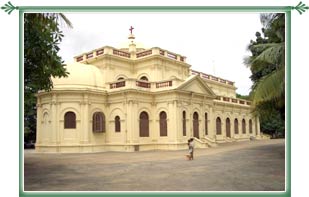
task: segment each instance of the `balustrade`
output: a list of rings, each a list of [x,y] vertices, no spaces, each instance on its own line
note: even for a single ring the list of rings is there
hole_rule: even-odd
[[[104,49],[100,49],[96,51],[96,55],[98,55],[96,56],[104,54]]]
[[[110,84],[110,89],[118,88],[123,87],[125,87],[125,81],[121,81],[117,82]]]
[[[247,104],[245,105],[251,105],[251,102],[249,101],[242,100],[233,98],[225,97],[218,96],[214,99],[216,100],[227,102],[238,103],[243,105]],[[222,97],[222,100],[221,99]]]
[[[225,101],[229,102],[230,100],[231,99],[227,97],[223,97],[223,101]]]
[[[130,53],[129,53],[122,51],[114,49],[113,50],[113,54],[116,55],[124,57],[130,58]]]
[[[136,54],[137,59],[138,58],[150,55],[152,54],[152,50],[146,50],[148,51],[141,52]]]
[[[151,84],[148,82],[140,81],[136,81],[136,86],[146,88],[151,88]]]
[[[77,63],[78,62],[83,61],[83,56],[80,56],[76,58]]]
[[[175,54],[173,54],[168,52],[167,54],[167,58],[168,57],[172,59],[175,59],[176,61],[177,57]]]
[[[156,83],[156,88],[159,88],[172,86],[172,81],[166,81],[164,82],[160,82]]]
[[[88,53],[86,56],[87,60],[88,59],[93,57],[93,53]]]
[[[239,100],[240,105],[241,104],[245,104],[245,101],[241,100]]]

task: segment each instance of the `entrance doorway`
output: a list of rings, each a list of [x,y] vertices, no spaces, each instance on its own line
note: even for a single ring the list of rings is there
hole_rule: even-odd
[[[197,138],[199,138],[199,120],[198,113],[196,112],[194,112],[193,117],[193,136]]]

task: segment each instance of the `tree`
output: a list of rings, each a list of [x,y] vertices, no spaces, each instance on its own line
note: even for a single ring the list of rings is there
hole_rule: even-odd
[[[40,90],[50,91],[53,85],[50,77],[65,77],[68,75],[62,61],[61,57],[57,55],[59,48],[58,46],[63,37],[62,32],[59,27],[62,20],[67,26],[72,27],[72,25],[66,17],[62,14],[47,13],[43,14],[33,13],[26,13],[24,16],[24,124],[25,140],[35,140],[36,122],[36,99],[35,94]]]
[[[262,29],[262,34],[259,32],[256,33],[256,40],[250,42],[248,49],[252,54],[251,56],[246,58],[245,62],[250,69],[252,73],[250,77],[253,82],[252,90],[250,94],[252,95],[253,102],[256,106],[256,112],[261,116],[261,129],[276,131],[284,132],[285,104],[285,15],[281,13],[275,13],[273,14],[261,14],[261,21],[264,27]],[[275,119],[278,123],[276,128],[269,129],[269,122]]]

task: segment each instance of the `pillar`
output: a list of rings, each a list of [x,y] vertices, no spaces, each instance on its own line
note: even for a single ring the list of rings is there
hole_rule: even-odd
[[[60,143],[59,138],[59,129],[57,127],[57,98],[56,94],[54,94],[52,95],[51,110],[51,115],[52,119],[51,124],[51,134],[52,132],[51,139],[51,143],[55,145],[55,144],[59,144]]]
[[[80,133],[81,131],[80,140],[81,144],[85,144],[89,143],[89,127],[89,100],[88,95],[83,95],[83,102],[81,104],[81,128]]]

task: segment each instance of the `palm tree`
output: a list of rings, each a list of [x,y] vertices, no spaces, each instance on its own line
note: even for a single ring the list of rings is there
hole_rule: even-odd
[[[70,28],[73,28],[73,26],[70,20],[62,13],[37,13],[36,16],[40,18],[41,18],[42,21],[46,21],[46,20],[50,19],[54,20],[57,24],[63,25],[63,24]]]
[[[279,107],[284,106],[285,84],[285,46],[284,19],[284,14],[261,14],[261,21],[264,26],[262,30],[266,38],[262,38],[257,33],[257,42],[251,42],[249,49],[253,55],[246,59],[245,58],[245,62],[250,69],[254,73],[260,72],[261,73],[255,80],[252,89],[253,103],[257,105],[266,102],[270,101],[275,100]]]

